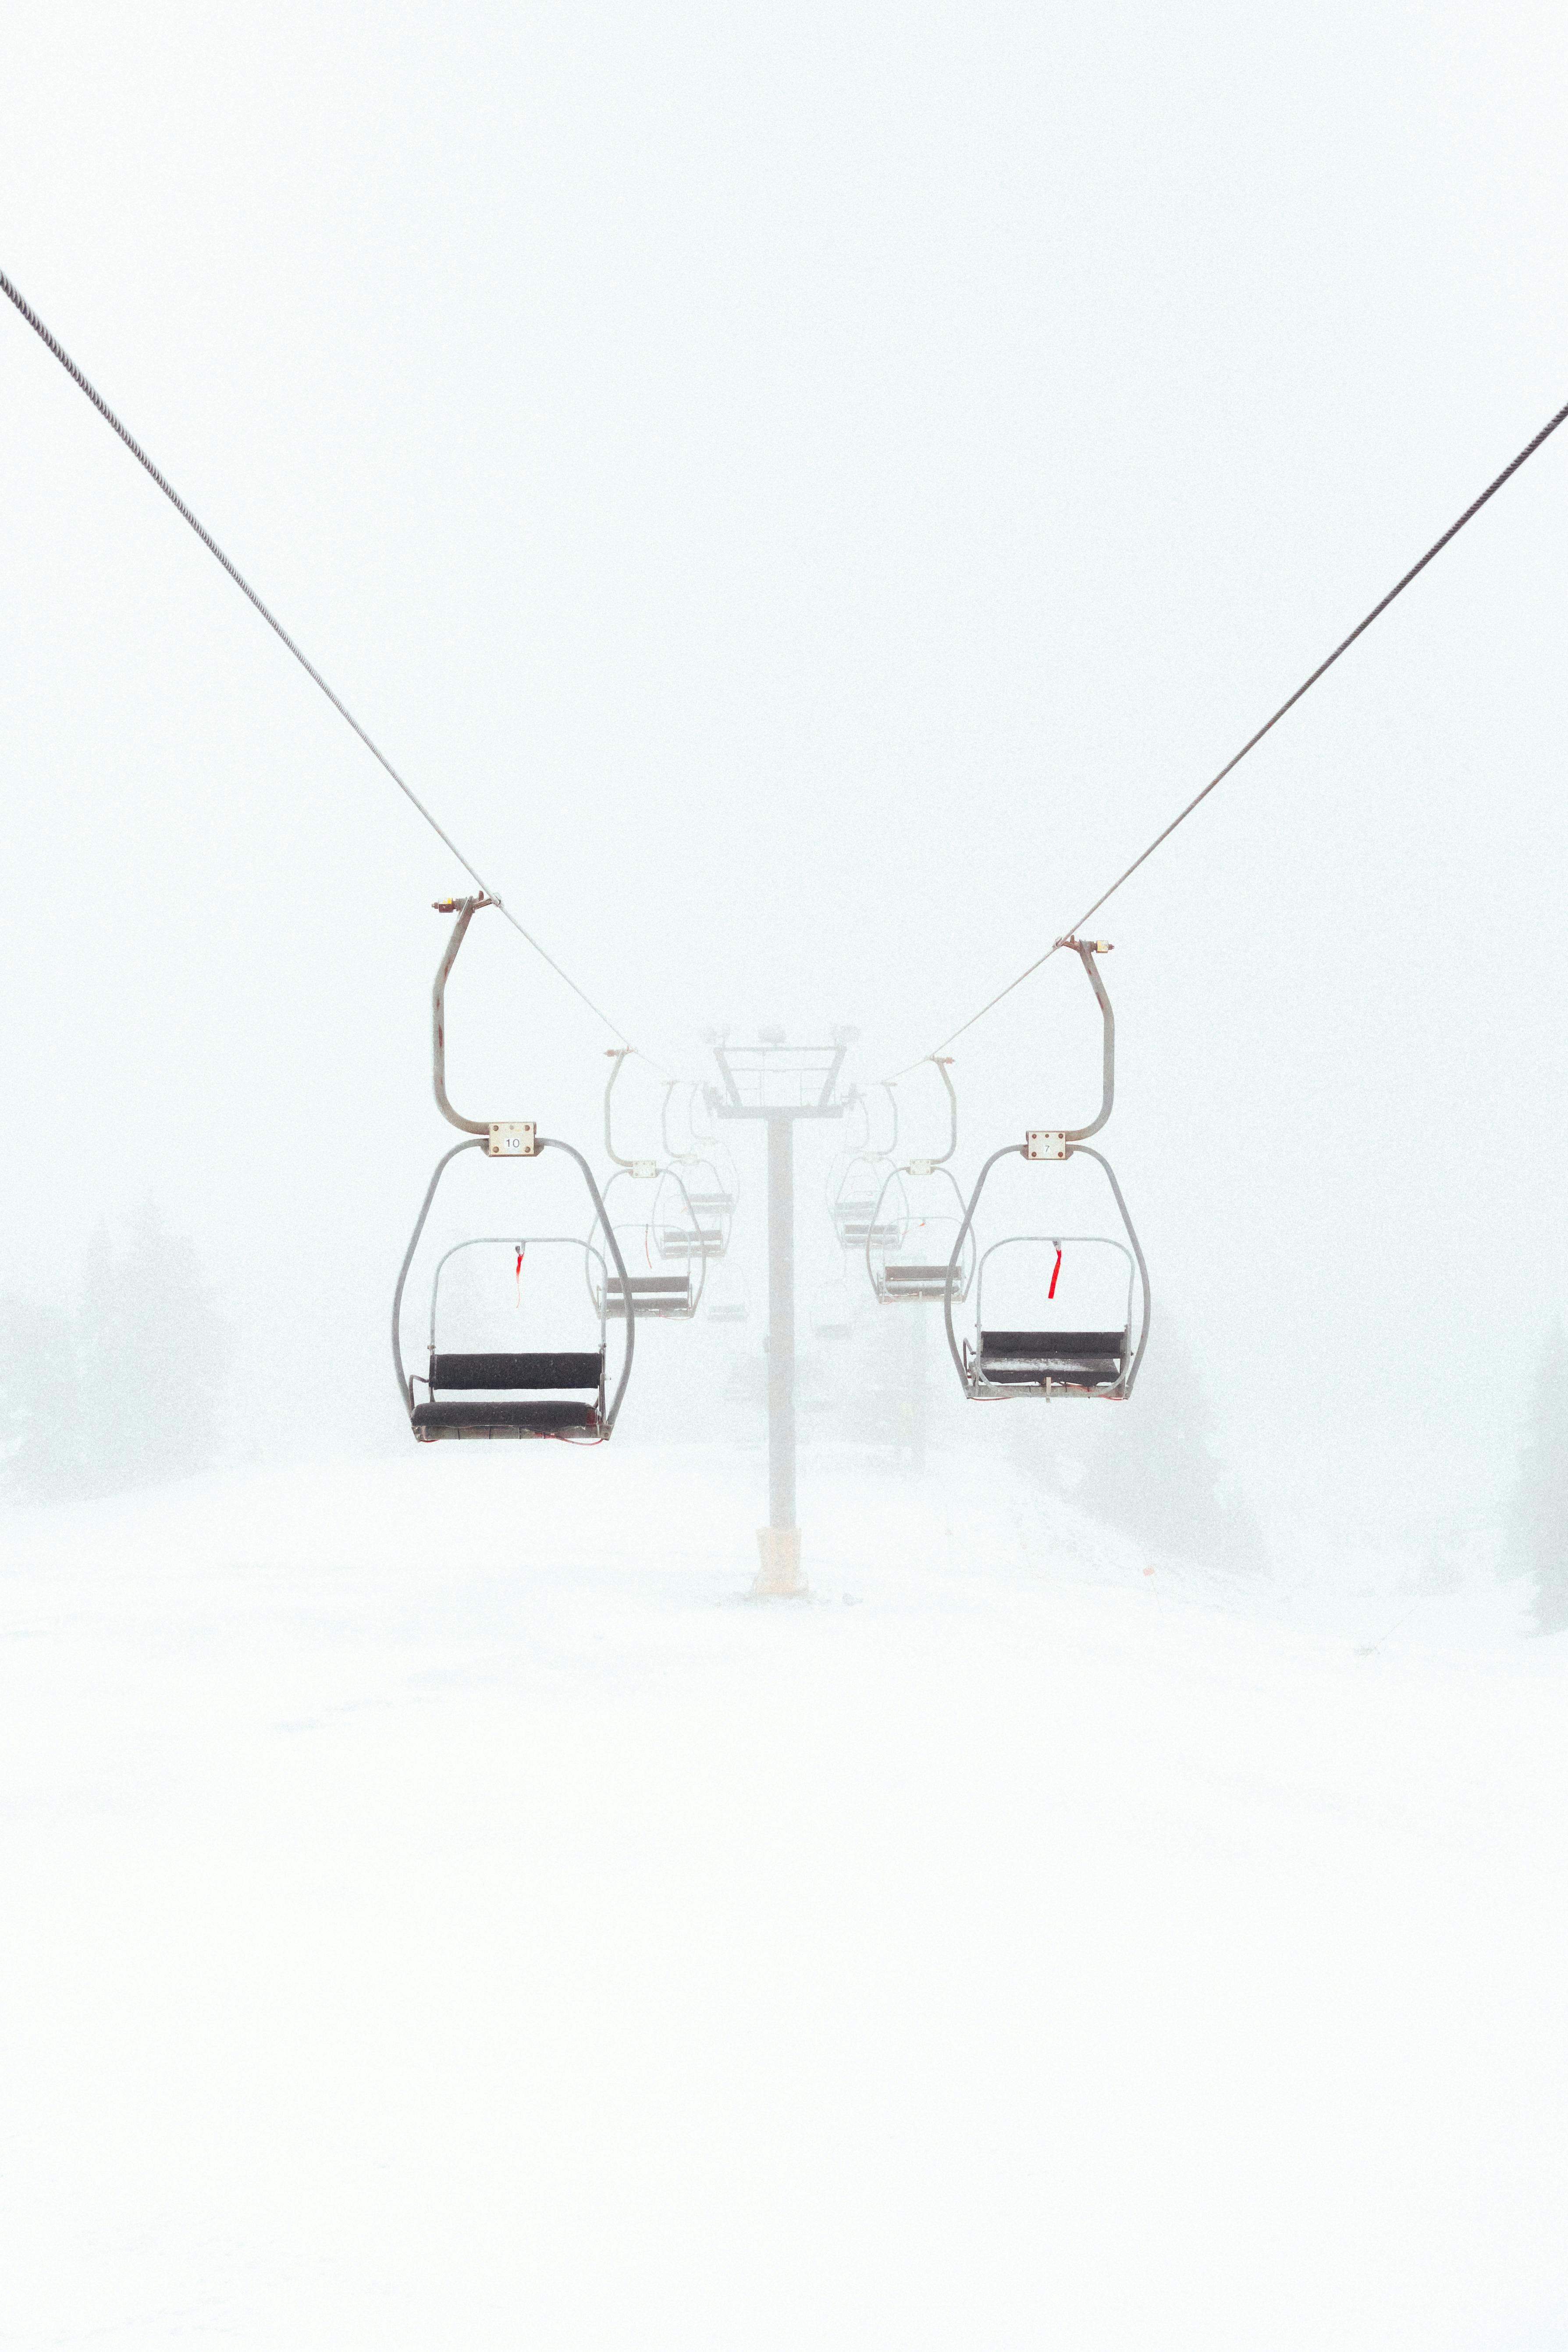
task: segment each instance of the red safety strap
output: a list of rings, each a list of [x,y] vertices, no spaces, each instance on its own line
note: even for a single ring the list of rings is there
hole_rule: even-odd
[[[1062,1251],[1058,1246],[1057,1253],[1047,1296],[1049,1300],[1054,1300],[1062,1260]]]

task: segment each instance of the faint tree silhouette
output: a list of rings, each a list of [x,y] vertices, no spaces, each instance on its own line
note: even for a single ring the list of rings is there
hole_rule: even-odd
[[[1191,1559],[1256,1570],[1267,1565],[1267,1546],[1252,1508],[1214,1447],[1210,1413],[1198,1365],[1169,1311],[1162,1311],[1132,1399],[1124,1405],[1061,1407],[1093,1416],[1084,1475],[1072,1498],[1082,1508],[1163,1549]]]
[[[1568,1338],[1558,1322],[1548,1332],[1537,1370],[1529,1431],[1521,1455],[1511,1516],[1511,1549],[1516,1562],[1531,1580],[1536,1624],[1544,1633],[1568,1627]]]

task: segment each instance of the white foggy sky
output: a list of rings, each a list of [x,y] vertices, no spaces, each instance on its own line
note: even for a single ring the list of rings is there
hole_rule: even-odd
[[[3,264],[477,863],[619,1023],[671,1066],[696,1068],[708,1024],[861,1024],[868,1075],[923,1052],[1069,921],[1565,398],[1561,17],[1543,10],[1328,9],[98,9],[12,5],[1,28]],[[1530,1360],[1563,1294],[1561,1090],[1565,432],[1101,918],[1123,1051],[1111,1150],[1166,1302],[1195,1339],[1232,1457],[1290,1509],[1461,1507],[1506,1486]],[[17,319],[0,318],[5,481],[4,600],[7,1280],[44,1296],[74,1284],[93,1226],[153,1192],[204,1245],[260,1382],[378,1364],[390,1280],[441,1131],[428,1103],[425,1006],[440,930],[426,904],[462,877]],[[475,929],[454,1087],[593,1138],[607,1037],[501,928]],[[1095,1034],[1082,977],[1058,963],[960,1046],[964,1164],[1093,1090]]]

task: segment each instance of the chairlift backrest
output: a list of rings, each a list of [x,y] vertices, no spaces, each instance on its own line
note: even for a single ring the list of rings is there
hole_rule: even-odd
[[[630,1294],[635,1310],[663,1318],[692,1316],[700,1303],[709,1262],[722,1256],[728,1235],[721,1227],[703,1226],[696,1217],[682,1177],[676,1169],[638,1166],[618,1169],[604,1188],[604,1214],[610,1218],[630,1276]],[[695,1283],[690,1273],[661,1278],[652,1273],[656,1262],[680,1263],[697,1269]],[[624,1317],[626,1292],[612,1279],[607,1290],[613,1318]],[[634,1214],[616,1216],[616,1211],[635,1202]]]

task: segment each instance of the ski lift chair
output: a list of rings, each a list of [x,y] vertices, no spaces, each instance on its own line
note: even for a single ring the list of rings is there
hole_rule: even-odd
[[[749,1318],[750,1304],[748,1288],[743,1274],[738,1266],[729,1264],[720,1267],[707,1285],[706,1321],[727,1326],[742,1326]]]
[[[701,1292],[700,1283],[694,1286],[689,1274],[674,1276],[609,1276],[605,1290],[605,1310],[610,1320],[619,1322],[626,1319],[628,1296],[636,1319],[690,1319],[696,1313]]]
[[[879,1304],[946,1300],[949,1296],[961,1304],[967,1297],[974,1268],[974,1244],[971,1234],[953,1256],[953,1240],[963,1223],[964,1199],[946,1163],[957,1146],[957,1105],[946,1062],[931,1056],[949,1097],[950,1134],[947,1149],[938,1159],[912,1160],[900,1169],[890,1169],[868,1219],[864,1244],[865,1260],[874,1296]],[[941,1206],[921,1214],[920,1192],[911,1201],[904,1179],[919,1188],[933,1187]],[[884,1213],[888,1194],[897,1182],[903,1213],[897,1224]]]
[[[578,1169],[605,1233],[614,1276],[605,1267],[602,1287],[626,1275],[617,1243],[605,1220],[603,1200],[585,1158],[569,1143],[539,1135],[532,1121],[473,1121],[455,1110],[447,1097],[445,1076],[445,987],[474,914],[492,901],[482,895],[438,903],[437,910],[458,917],[436,976],[432,997],[433,1079],[437,1104],[443,1117],[465,1137],[443,1155],[431,1177],[397,1278],[392,1309],[392,1349],[399,1398],[416,1442],[497,1438],[599,1444],[612,1435],[627,1386],[635,1345],[635,1311],[626,1318],[626,1339],[614,1390],[607,1390],[605,1314],[598,1315],[597,1347],[514,1351],[445,1350],[437,1344],[437,1315],[442,1270],[461,1249],[494,1244],[496,1236],[469,1237],[444,1254],[432,1283],[426,1371],[411,1377],[405,1370],[402,1352],[402,1307],[408,1276],[442,1178],[452,1161],[463,1152],[482,1150],[489,1160],[532,1163],[545,1151],[562,1151]],[[583,1248],[605,1266],[597,1249],[571,1236],[523,1236],[521,1246]],[[423,1402],[415,1393],[421,1380],[427,1392]]]
[[[953,1244],[963,1224],[963,1198],[945,1169],[931,1172],[947,1178],[953,1197],[952,1210],[921,1217],[915,1203],[893,1244],[879,1237],[886,1229],[874,1220],[864,1248],[873,1294],[879,1305],[952,1299],[960,1304],[967,1298],[976,1263],[972,1232],[954,1255]]]
[[[653,1183],[644,1215],[623,1220],[624,1254],[633,1265],[640,1259],[648,1270],[607,1276],[605,1297],[610,1320],[625,1319],[628,1299],[634,1312],[654,1319],[689,1319],[698,1312],[710,1257],[721,1256],[728,1241],[727,1224],[702,1225],[695,1213],[687,1187],[676,1166],[655,1160],[631,1159],[616,1150],[613,1125],[613,1092],[631,1048],[610,1049],[611,1068],[604,1096],[605,1147],[616,1170],[604,1188],[606,1204],[621,1184]],[[663,1263],[684,1262],[686,1272],[663,1276],[654,1271],[656,1255]],[[667,1139],[670,1087],[667,1087],[661,1111],[661,1129]]]
[[[731,1227],[738,1198],[738,1179],[732,1157],[717,1136],[698,1129],[694,1111],[705,1090],[700,1083],[689,1080],[689,1095],[687,1116],[689,1139],[697,1149],[679,1151],[669,1133],[669,1106],[679,1081],[670,1080],[667,1086],[661,1111],[661,1133],[668,1164],[683,1169],[689,1205],[701,1228],[720,1235],[719,1247],[707,1249],[706,1255],[721,1256],[729,1246]]]
[[[852,1337],[854,1328],[853,1297],[847,1276],[841,1275],[820,1285],[813,1294],[810,1309],[810,1322],[813,1338],[832,1343],[845,1341]]]
[[[846,1250],[898,1248],[902,1239],[907,1208],[900,1172],[885,1156],[857,1153],[846,1163],[828,1204],[839,1246]]]
[[[669,1202],[672,1213],[656,1221],[658,1255],[668,1260],[698,1257],[721,1259],[728,1250],[734,1203],[733,1193],[724,1189],[718,1170],[710,1162],[682,1162],[685,1172],[675,1180],[680,1187],[680,1200]]]
[[[590,1265],[590,1289],[597,1307],[601,1298],[610,1321],[626,1320],[628,1298],[638,1319],[690,1319],[698,1310],[706,1280],[707,1255],[681,1180],[674,1171],[639,1162],[620,1168],[605,1187],[601,1216],[608,1220],[618,1186],[652,1183],[654,1189],[646,1204],[646,1214],[605,1224],[604,1230],[617,1242],[617,1270],[596,1281]],[[677,1255],[685,1261],[682,1273],[661,1274],[654,1270],[655,1249],[666,1262]],[[679,1233],[685,1246],[677,1251],[666,1246],[666,1239]]]
[[[944,1315],[949,1349],[966,1397],[974,1402],[1074,1399],[1124,1401],[1131,1396],[1149,1336],[1152,1301],[1147,1268],[1121,1191],[1109,1161],[1086,1141],[1109,1120],[1114,1099],[1114,1016],[1095,960],[1110,944],[1068,939],[1057,943],[1078,952],[1100,1005],[1103,1030],[1102,1100],[1099,1117],[1081,1129],[1028,1129],[1023,1145],[1006,1145],[984,1161],[969,1201],[949,1265],[955,1282],[989,1174],[1002,1160],[1016,1156],[1032,1164],[1056,1165],[1081,1153],[1102,1168],[1119,1213],[1127,1242],[1102,1235],[1071,1236],[1014,1235],[994,1244],[981,1254],[975,1272],[973,1331],[960,1340],[954,1328],[952,1289],[945,1296]],[[1081,1251],[1118,1253],[1127,1262],[1127,1290],[1116,1297],[1121,1328],[1108,1328],[1103,1310],[1095,1328],[1052,1320],[1068,1308],[1057,1297],[1068,1244],[1074,1249],[1074,1291]],[[990,1268],[994,1297],[1004,1251],[1053,1251],[1043,1307],[1030,1321],[987,1322],[986,1274]],[[1134,1341],[1133,1275],[1141,1293],[1141,1314]]]

